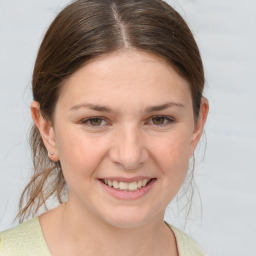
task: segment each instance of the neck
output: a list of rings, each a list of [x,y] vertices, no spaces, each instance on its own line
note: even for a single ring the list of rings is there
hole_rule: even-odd
[[[144,223],[135,227],[123,228],[117,227],[105,222],[93,214],[87,212],[82,214],[78,210],[67,203],[55,211],[55,217],[52,217],[57,221],[55,225],[54,229],[57,230],[55,238],[51,237],[51,241],[61,241],[61,244],[58,245],[62,247],[61,255],[74,255],[79,256],[85,254],[89,256],[103,255],[106,256],[135,256],[150,255],[155,256],[178,255],[177,252],[175,239],[173,234],[163,221],[163,212],[147,223]],[[54,256],[60,254],[56,251],[60,252],[55,244],[51,246],[52,250],[51,251]],[[76,209],[76,212],[75,212],[71,209]]]

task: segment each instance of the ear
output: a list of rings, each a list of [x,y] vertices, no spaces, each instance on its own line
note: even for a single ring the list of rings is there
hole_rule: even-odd
[[[54,129],[52,125],[52,122],[44,118],[41,113],[40,109],[40,105],[37,101],[33,101],[31,104],[31,112],[32,118],[35,124],[40,132],[42,138],[45,146],[48,152],[48,157],[53,161],[59,161],[59,157],[55,136]]]
[[[191,148],[190,155],[191,157],[198,143],[203,132],[204,127],[207,117],[209,109],[209,104],[207,99],[206,98],[202,98],[201,102],[200,111],[196,122],[195,125],[192,137],[191,144]]]

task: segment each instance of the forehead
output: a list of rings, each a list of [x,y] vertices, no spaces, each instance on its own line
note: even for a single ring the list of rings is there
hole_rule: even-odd
[[[103,102],[114,105],[118,103],[129,104],[138,104],[142,106],[149,101],[153,101],[157,104],[163,101],[176,100],[184,101],[184,97],[190,97],[189,83],[176,72],[164,59],[152,54],[135,50],[128,50],[126,51],[116,52],[102,56],[91,61],[86,64],[69,77],[66,81],[61,91],[59,100],[65,101],[65,105],[70,105],[84,101]]]

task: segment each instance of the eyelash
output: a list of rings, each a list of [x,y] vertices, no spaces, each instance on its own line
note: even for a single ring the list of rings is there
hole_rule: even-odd
[[[153,116],[148,119],[148,120],[150,120],[145,123],[148,124],[158,127],[160,127],[164,126],[169,125],[175,122],[175,120],[174,119],[170,117],[164,116],[158,115],[160,116]],[[108,123],[105,119],[104,117],[92,117],[81,121],[81,124],[83,124],[89,127],[97,129],[100,128]],[[162,124],[154,124],[152,120],[157,118],[162,118],[164,119],[164,123]],[[100,120],[102,122],[98,125],[94,125],[90,122],[95,121],[96,121],[96,119]],[[102,124],[103,121],[106,124]]]
[[[173,118],[165,116],[160,116],[161,115],[157,116],[154,116],[150,118],[150,121],[154,120],[152,119],[161,118],[159,119],[163,118],[164,119],[164,123],[162,124],[158,124],[158,125],[153,123],[150,125],[154,125],[158,127],[164,126],[174,123],[175,120]]]

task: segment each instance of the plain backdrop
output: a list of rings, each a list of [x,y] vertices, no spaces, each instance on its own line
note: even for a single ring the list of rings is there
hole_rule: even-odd
[[[210,111],[206,128],[206,139],[201,143],[202,153],[206,144],[205,156],[203,162],[201,156],[197,157],[196,181],[200,192],[202,204],[202,215],[200,215],[199,201],[195,200],[198,209],[186,226],[186,232],[196,239],[209,256],[256,256],[256,148],[256,0],[174,0],[168,2],[180,12],[191,28],[199,45],[206,70],[206,94],[210,103]],[[43,35],[53,18],[69,1],[63,0],[0,0],[0,178],[0,231],[18,225],[13,220],[17,213],[19,196],[29,178],[31,171],[31,156],[28,144],[28,132],[31,122],[29,107],[31,100],[31,77],[36,54]],[[167,211],[166,218],[181,228],[183,226]]]

